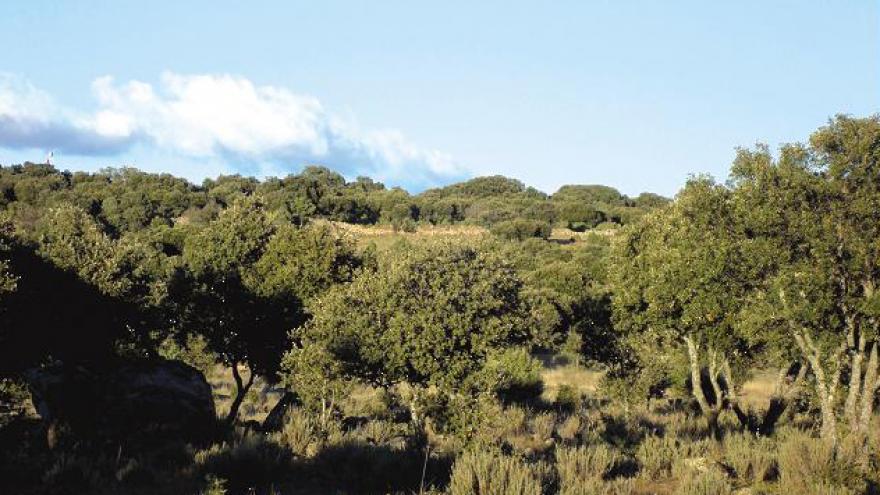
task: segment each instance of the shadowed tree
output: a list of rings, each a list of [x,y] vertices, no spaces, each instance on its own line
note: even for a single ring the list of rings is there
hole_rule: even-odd
[[[204,335],[210,346],[231,369],[236,385],[236,394],[227,417],[229,423],[235,420],[238,410],[256,375],[274,380],[283,353],[288,344],[287,334],[289,330],[302,324],[307,317],[304,304],[334,284],[349,281],[359,261],[350,245],[339,238],[326,226],[311,226],[296,228],[290,225],[276,225],[258,200],[249,199],[235,204],[221,214],[217,219],[186,238],[182,257],[188,271],[187,282],[179,293],[182,308],[184,330]],[[239,371],[243,365],[249,372],[245,379]]]

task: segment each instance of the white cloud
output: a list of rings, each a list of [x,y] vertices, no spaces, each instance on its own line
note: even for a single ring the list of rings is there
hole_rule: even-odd
[[[126,148],[131,144],[128,135],[122,136],[101,132],[91,119],[78,118],[71,112],[57,105],[51,96],[23,79],[7,74],[0,74],[0,145],[12,148],[33,148],[54,149],[75,154],[94,155],[103,155],[116,153]]]
[[[228,75],[186,75],[164,73],[157,87],[140,81],[118,83],[111,77],[100,77],[91,84],[98,108],[92,112],[76,112],[62,108],[47,94],[27,83],[10,77],[0,78],[0,145],[12,148],[52,148],[69,153],[83,155],[114,154],[136,144],[193,159],[225,160],[261,170],[278,170],[307,163],[322,163],[350,175],[365,174],[384,180],[414,184],[422,184],[462,176],[465,171],[450,156],[436,150],[421,148],[408,140],[398,130],[365,130],[353,122],[328,113],[316,98],[273,86],[257,86],[245,78]]]

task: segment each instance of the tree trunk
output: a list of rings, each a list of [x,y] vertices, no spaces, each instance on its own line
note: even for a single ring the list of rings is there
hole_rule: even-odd
[[[837,384],[840,378],[840,357],[847,343],[842,345],[832,360],[836,368],[829,381],[821,362],[820,352],[813,342],[809,334],[805,332],[795,331],[794,336],[797,344],[812,368],[816,383],[816,388],[819,398],[822,417],[821,432],[821,437],[835,447],[837,443],[837,430],[835,408],[835,399]]]
[[[684,340],[687,345],[690,366],[692,386],[692,393],[698,404],[702,413],[706,418],[708,430],[714,437],[718,438],[718,412],[709,404],[702,387],[701,365],[699,359],[699,346],[689,337],[685,337]]]
[[[721,373],[725,383],[726,389],[726,402],[736,415],[741,427],[749,431],[754,432],[758,429],[755,419],[749,414],[742,410],[738,401],[738,392],[733,380],[733,376],[730,367],[729,360],[725,359],[722,362]]]
[[[857,407],[861,390],[862,368],[862,363],[864,359],[866,344],[866,338],[863,332],[860,332],[856,343],[855,333],[856,335],[855,320],[851,317],[847,318],[848,332],[848,336],[847,340],[852,352],[850,367],[850,373],[849,388],[844,408],[844,417],[848,419],[853,430],[857,429],[859,414]]]
[[[802,363],[798,367],[797,376],[793,379],[791,384],[787,385],[788,378],[791,367],[785,368],[781,371],[767,410],[764,415],[761,424],[757,429],[756,434],[767,436],[773,433],[777,424],[790,414],[790,405],[800,391],[802,384],[806,377],[808,366]]]
[[[873,413],[875,397],[880,387],[880,376],[878,376],[880,363],[878,363],[878,347],[880,347],[880,341],[875,341],[871,348],[870,354],[863,384],[863,390],[861,394],[861,409],[859,419],[856,430],[862,434],[868,434],[870,422]]]
[[[249,375],[247,380],[245,383],[243,380],[238,369],[238,363],[233,363],[232,368],[232,372],[236,385],[236,395],[230,407],[229,413],[225,419],[226,423],[230,425],[234,423],[237,417],[240,407],[243,402],[246,395],[254,381],[254,371],[248,366]]]

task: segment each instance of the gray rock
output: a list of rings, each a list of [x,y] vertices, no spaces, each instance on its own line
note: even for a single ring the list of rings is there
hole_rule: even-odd
[[[35,408],[46,424],[50,448],[57,442],[60,431],[68,431],[78,438],[91,438],[99,440],[133,440],[158,441],[171,438],[189,441],[197,441],[207,438],[214,430],[216,416],[210,387],[201,372],[179,361],[150,360],[116,365],[97,370],[79,366],[56,366],[33,371],[28,374],[28,382]]]

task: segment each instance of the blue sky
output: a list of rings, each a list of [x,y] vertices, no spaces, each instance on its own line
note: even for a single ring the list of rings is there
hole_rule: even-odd
[[[6,0],[0,4],[0,165],[44,158],[53,149],[60,168],[85,169],[132,164],[146,170],[170,172],[196,180],[221,173],[280,175],[299,170],[303,163],[323,163],[348,175],[365,174],[415,190],[475,175],[504,174],[549,192],[566,183],[603,183],[633,195],[645,190],[673,195],[691,173],[707,172],[724,179],[736,146],[802,141],[836,112],[864,116],[880,111],[880,4],[874,0],[691,2],[687,1],[425,2],[404,1],[238,2],[61,2]]]

